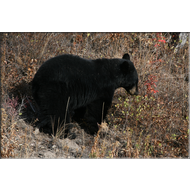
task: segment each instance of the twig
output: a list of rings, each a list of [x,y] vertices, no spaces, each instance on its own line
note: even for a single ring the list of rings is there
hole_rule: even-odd
[[[67,103],[65,116],[64,123],[64,130],[65,132],[65,127],[66,119],[68,108],[69,103],[70,99],[70,97],[69,95]]]
[[[36,112],[31,103],[27,96],[26,97],[34,113],[36,113]]]

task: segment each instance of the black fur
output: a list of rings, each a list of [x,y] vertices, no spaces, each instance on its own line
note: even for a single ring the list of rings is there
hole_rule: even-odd
[[[105,118],[108,110],[111,105],[114,92],[116,88],[123,87],[128,91],[135,86],[137,92],[138,77],[137,72],[128,54],[124,54],[123,59],[106,59],[88,60],[72,55],[61,55],[48,60],[38,70],[32,82],[32,86],[33,96],[40,109],[40,120],[43,125],[48,127],[52,127],[52,121],[54,125],[55,132],[59,125],[63,125],[65,117],[66,119],[65,123],[69,123],[71,118],[78,122],[84,120],[87,125],[86,129],[92,134],[98,131],[97,123],[101,123],[102,119],[102,108],[104,104],[103,118]],[[66,112],[67,103],[68,104],[67,115]]]

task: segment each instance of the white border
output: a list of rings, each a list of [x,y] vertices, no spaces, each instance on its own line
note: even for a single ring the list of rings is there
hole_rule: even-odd
[[[173,31],[178,32],[190,32],[189,17],[189,10],[188,1],[183,0],[176,2],[160,0],[161,1],[155,1],[145,0],[143,1],[137,0],[129,2],[120,0],[116,1],[99,0],[90,2],[85,0],[79,0],[62,1],[58,0],[50,1],[40,1],[35,0],[31,1],[17,0],[10,0],[6,1],[2,1],[1,4],[0,18],[1,18],[0,32],[12,32],[10,31],[19,32],[169,32]]]

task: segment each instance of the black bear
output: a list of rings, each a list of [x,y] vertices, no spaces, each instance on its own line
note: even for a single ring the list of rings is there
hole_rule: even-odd
[[[98,123],[100,124],[102,120],[106,117],[107,112],[111,105],[115,89],[122,87],[131,94],[138,94],[138,75],[133,63],[130,60],[129,54],[124,54],[123,59],[104,59],[88,60],[78,56],[65,54],[50,59],[44,63],[42,65],[37,72],[32,82],[32,90],[33,96],[40,109],[40,113],[39,120],[41,121],[41,125],[53,128],[56,133],[57,128],[66,123],[70,123],[70,118],[78,122],[84,120],[87,125],[86,129],[91,134],[98,132]]]

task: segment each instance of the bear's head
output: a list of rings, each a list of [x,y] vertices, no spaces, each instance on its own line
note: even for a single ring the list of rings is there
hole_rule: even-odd
[[[133,95],[138,95],[138,76],[135,66],[134,68],[134,64],[130,61],[130,57],[128,53],[124,54],[122,60],[123,60],[120,66],[121,72],[123,76],[122,78],[123,78],[121,86],[130,94]]]

